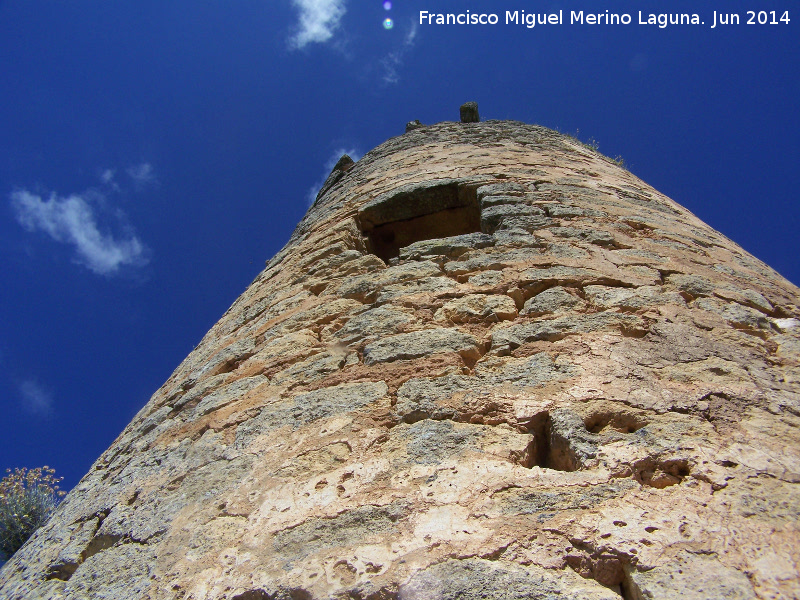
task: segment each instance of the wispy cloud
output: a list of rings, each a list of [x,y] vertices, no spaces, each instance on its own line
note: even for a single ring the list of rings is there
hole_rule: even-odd
[[[116,178],[117,169],[109,169],[111,168],[103,170],[99,175],[99,178],[101,182],[106,188],[115,192],[121,192],[121,186],[117,183]]]
[[[387,84],[395,84],[399,82],[399,76],[398,72],[403,63],[406,54],[413,48],[418,29],[417,23],[412,21],[411,27],[404,38],[400,48],[390,53],[381,60],[381,64],[383,69],[383,82]]]
[[[31,380],[25,380],[19,386],[19,390],[22,406],[25,411],[36,416],[47,416],[52,413],[53,407],[53,401],[52,394],[35,381]]]
[[[141,186],[147,184],[155,182],[156,178],[154,169],[150,163],[140,163],[142,164],[131,166],[126,169],[126,173],[133,181],[137,186]]]
[[[100,175],[100,180],[105,184],[110,184],[108,185],[114,184],[114,180],[116,172],[114,169],[105,169]]]
[[[146,248],[132,232],[127,231],[120,237],[101,232],[98,226],[96,214],[89,200],[98,197],[97,192],[86,192],[80,195],[74,194],[67,197],[59,197],[53,193],[47,199],[23,189],[14,191],[11,195],[11,202],[18,221],[28,232],[41,231],[49,235],[53,240],[73,246],[76,254],[75,259],[95,273],[103,275],[114,275],[124,266],[142,266],[148,262]]]
[[[354,148],[348,149],[341,147],[333,151],[325,165],[323,176],[307,191],[306,199],[309,206],[315,201],[317,195],[327,179],[336,164],[343,154],[349,155],[354,161],[358,161],[362,154]]]
[[[289,41],[292,48],[301,49],[310,43],[324,43],[331,39],[339,26],[341,19],[346,12],[345,0],[293,0],[293,4],[299,11],[299,21],[296,32]]]

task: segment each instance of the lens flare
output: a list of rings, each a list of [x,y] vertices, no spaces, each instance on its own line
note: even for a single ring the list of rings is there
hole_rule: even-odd
[[[388,11],[391,10],[392,6],[392,2],[389,0],[387,0],[383,2],[383,8]]]
[[[383,27],[388,30],[392,29],[394,25],[393,19],[389,18],[385,18],[383,22]]]

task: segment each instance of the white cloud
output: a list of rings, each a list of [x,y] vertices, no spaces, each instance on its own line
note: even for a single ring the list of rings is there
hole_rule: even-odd
[[[400,48],[390,53],[381,60],[381,64],[383,69],[383,81],[387,84],[395,84],[399,82],[398,70],[402,65],[406,54],[413,48],[418,28],[417,23],[412,21],[412,26],[406,35]]]
[[[310,43],[322,43],[329,40],[339,26],[341,19],[345,13],[345,0],[293,0],[293,4],[300,10],[298,30],[291,40],[291,46],[300,50]]]
[[[32,380],[25,380],[19,386],[19,390],[22,402],[22,407],[28,412],[37,416],[48,416],[52,411],[53,405],[52,394],[44,389],[40,384]]]
[[[115,191],[120,191],[120,187],[115,179],[116,175],[116,169],[106,169],[100,173],[99,178],[102,183],[109,188]]]
[[[133,180],[135,184],[140,186],[146,184],[151,183],[155,181],[155,173],[151,163],[140,163],[142,164],[132,166],[126,169],[127,175]],[[113,171],[112,173],[112,179],[113,177]]]
[[[43,231],[56,241],[72,245],[76,252],[76,260],[97,274],[106,275],[114,274],[123,266],[141,266],[147,263],[146,249],[136,236],[129,232],[123,237],[119,239],[110,234],[104,234],[98,228],[97,221],[93,207],[86,201],[92,194],[74,195],[64,198],[51,194],[47,200],[26,190],[17,190],[11,194],[11,200],[18,222],[28,231]]]
[[[325,165],[324,173],[318,182],[309,188],[306,197],[309,207],[315,200],[317,195],[327,179],[336,164],[343,154],[350,156],[354,161],[358,161],[362,154],[353,148],[347,149],[340,147],[333,152]]]

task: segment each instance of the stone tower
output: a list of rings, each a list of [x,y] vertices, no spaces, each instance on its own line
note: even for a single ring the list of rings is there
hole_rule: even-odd
[[[0,572],[2,599],[71,598],[151,600],[470,599],[636,599],[797,598],[800,593],[800,289],[630,173],[573,138],[517,121],[415,125],[354,162],[343,156],[291,238],[60,505],[55,515]]]

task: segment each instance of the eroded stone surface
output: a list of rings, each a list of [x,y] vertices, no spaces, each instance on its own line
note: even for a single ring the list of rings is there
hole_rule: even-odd
[[[454,323],[487,322],[513,319],[517,314],[516,305],[511,297],[503,295],[470,294],[448,302],[440,309],[434,315],[437,320],[448,320]]]
[[[413,127],[354,162],[342,159],[288,242],[151,399],[63,502],[54,517],[0,570],[0,598],[180,600],[567,598],[584,599],[797,598],[800,560],[800,290],[669,199],[594,151],[556,132],[519,123],[490,121]]]
[[[477,358],[479,354],[477,340],[472,336],[452,328],[442,328],[424,330],[387,337],[366,346],[364,350],[364,363],[368,365],[399,360],[406,360],[419,358],[441,353],[457,353],[467,358]]]

